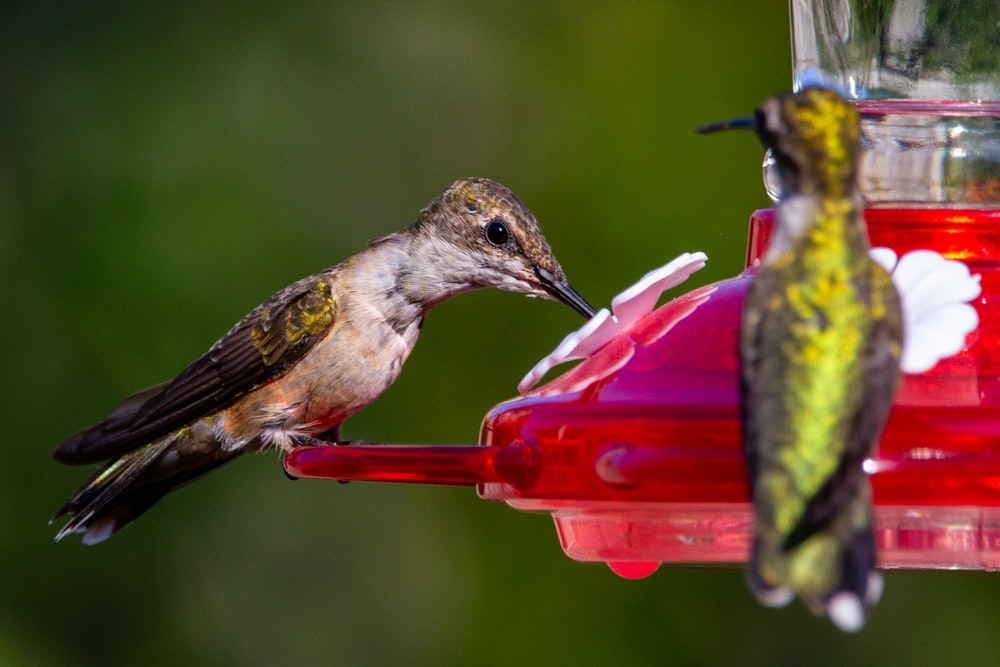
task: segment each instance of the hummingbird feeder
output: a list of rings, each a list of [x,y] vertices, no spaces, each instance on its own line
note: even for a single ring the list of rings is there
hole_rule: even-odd
[[[894,280],[902,294],[908,332],[939,352],[907,368],[876,455],[864,463],[873,485],[880,565],[891,568],[999,569],[1000,561],[1000,45],[994,37],[1000,9],[976,0],[952,2],[952,12],[932,15],[923,1],[899,0],[886,8],[852,0],[791,0],[795,88],[816,84],[834,87],[858,106],[867,145],[859,175],[870,239],[888,263],[900,257]],[[620,295],[612,306],[568,338],[521,383],[522,396],[494,407],[484,418],[478,446],[357,445],[295,448],[286,458],[285,467],[294,476],[354,480],[475,485],[481,498],[552,515],[562,548],[573,560],[605,562],[619,575],[633,579],[651,574],[660,564],[729,564],[746,562],[752,538],[751,510],[743,458],[737,344],[740,315],[755,261],[762,256],[774,227],[774,210],[760,210],[750,216],[746,270],[736,277],[692,290],[653,310],[661,290],[679,284],[705,262],[703,254],[684,255]],[[557,361],[585,357],[581,363],[535,390],[530,387]],[[773,198],[782,195],[765,158],[765,184]]]

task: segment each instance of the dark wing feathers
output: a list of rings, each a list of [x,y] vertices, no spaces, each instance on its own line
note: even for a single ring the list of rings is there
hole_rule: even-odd
[[[768,315],[760,306],[754,307],[745,304],[741,316],[740,332],[741,388],[741,421],[744,432],[744,451],[751,497],[753,497],[755,485],[759,471],[759,458],[761,433],[757,421],[748,411],[750,395],[760,389],[752,383],[754,379],[760,377],[760,366],[762,358],[762,344],[763,319]],[[780,275],[768,266],[761,266],[757,270],[749,289],[758,294],[771,294],[779,289]],[[748,294],[745,298],[749,302],[753,302]],[[756,302],[761,303],[759,297]]]
[[[143,391],[126,399],[101,423],[72,437],[56,450],[55,457],[63,463],[91,463],[117,456],[146,444],[226,406],[236,399],[258,387],[281,376],[329,332],[336,320],[337,308],[328,274],[319,274],[298,282],[278,293],[239,322],[204,355],[195,361],[174,380]]]
[[[60,539],[88,522],[96,509],[102,507],[130,485],[143,470],[162,453],[170,443],[170,439],[164,439],[160,442],[148,444],[111,463],[108,467],[96,471],[80,488],[69,501],[52,517],[52,521],[71,513],[75,518],[61,530],[56,539]]]

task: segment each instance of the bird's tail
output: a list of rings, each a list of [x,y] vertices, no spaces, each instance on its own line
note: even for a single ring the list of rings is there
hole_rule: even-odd
[[[69,519],[54,537],[57,541],[74,532],[83,533],[82,542],[89,545],[101,542],[141,515],[167,493],[197,479],[238,455],[238,452],[222,452],[221,447],[215,450],[214,455],[184,456],[173,447],[189,436],[182,432],[156,441],[112,460],[94,474],[76,491],[71,499],[55,514],[50,522],[65,516]]]
[[[758,529],[748,573],[749,586],[761,604],[773,607],[785,606],[797,594],[811,611],[819,615],[826,614],[835,625],[843,631],[854,632],[861,629],[881,595],[883,584],[882,576],[877,570],[876,550],[873,523],[870,485],[865,479],[859,486],[857,494],[833,517],[827,526],[794,546],[788,547],[780,535],[768,535],[768,531]]]

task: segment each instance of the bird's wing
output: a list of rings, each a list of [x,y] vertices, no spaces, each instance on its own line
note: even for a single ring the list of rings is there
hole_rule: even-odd
[[[765,320],[775,315],[765,309],[768,300],[748,295],[741,317],[740,332],[741,392],[744,399],[741,403],[741,416],[744,433],[744,451],[748,475],[748,480],[752,497],[759,472],[759,454],[761,450],[761,439],[764,435],[761,431],[761,425],[773,420],[757,415],[751,414],[748,407],[751,402],[749,398],[761,390],[761,361],[765,353],[762,335]],[[757,270],[749,289],[757,295],[776,294],[780,289],[780,274],[767,266],[761,266]],[[754,401],[759,405],[760,401]]]
[[[266,383],[280,377],[332,329],[337,320],[337,306],[329,274],[321,273],[302,280],[279,292],[239,322],[204,355],[195,361],[174,380],[146,390],[126,399],[102,423],[74,435],[57,449],[54,456],[64,463],[90,463],[117,456],[146,444],[224,407],[241,396]]]

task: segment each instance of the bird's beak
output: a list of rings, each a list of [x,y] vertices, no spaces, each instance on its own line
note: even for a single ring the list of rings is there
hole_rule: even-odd
[[[589,320],[596,314],[596,310],[577,292],[566,281],[559,281],[549,270],[535,265],[534,270],[541,282],[543,289],[559,301],[569,306]]]
[[[709,134],[722,131],[734,129],[748,130],[756,130],[758,126],[758,120],[752,116],[733,119],[705,124],[695,129],[695,134]]]

